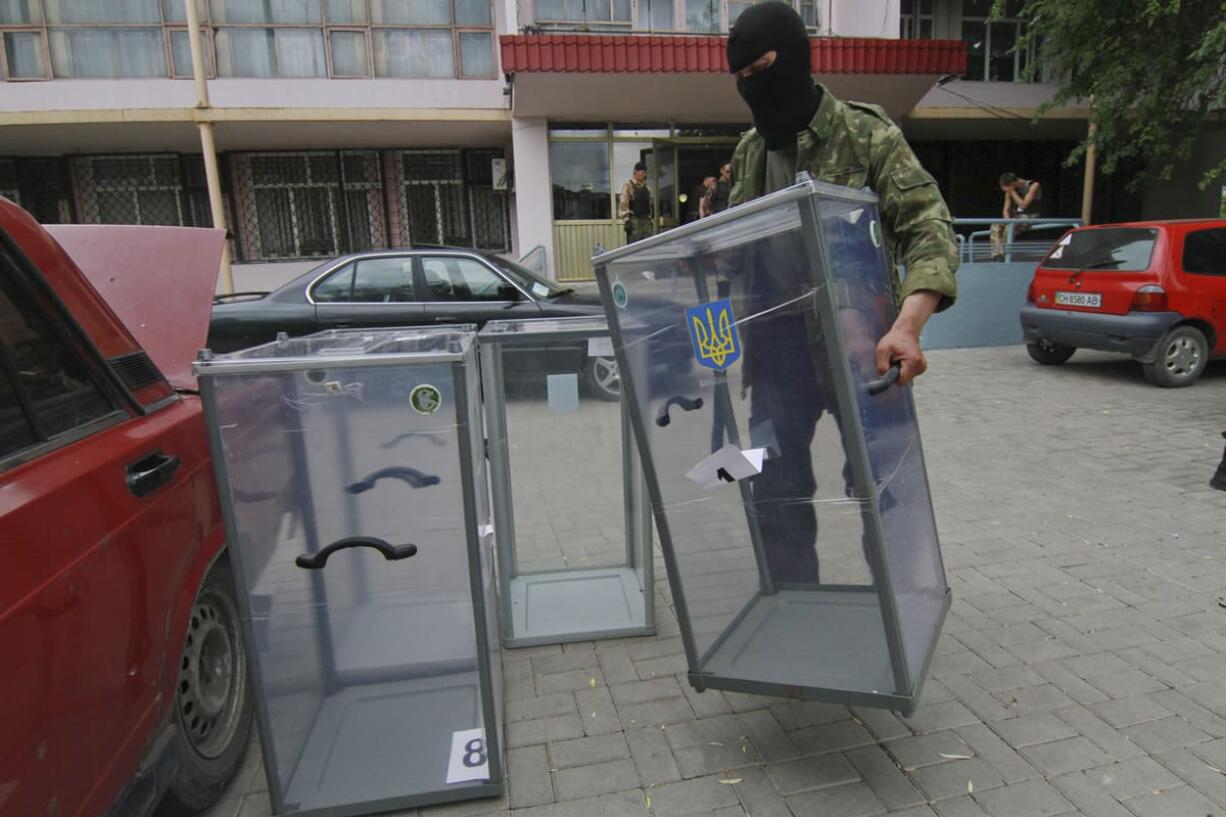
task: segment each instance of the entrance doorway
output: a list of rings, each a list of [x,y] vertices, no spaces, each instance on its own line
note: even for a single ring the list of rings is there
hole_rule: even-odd
[[[642,151],[642,160],[647,164],[652,190],[657,230],[661,231],[699,219],[699,201],[704,192],[703,181],[706,176],[718,177],[720,165],[730,161],[736,144],[736,139],[722,140],[703,139],[700,143],[672,139],[656,140],[651,148]]]

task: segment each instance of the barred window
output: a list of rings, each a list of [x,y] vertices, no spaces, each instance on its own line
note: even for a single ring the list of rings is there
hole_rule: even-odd
[[[123,155],[74,157],[72,161],[72,173],[81,221],[85,223],[190,226],[211,226],[211,212],[208,205],[202,156],[185,157],[173,154],[134,154]]]
[[[486,150],[406,150],[398,153],[392,161],[400,166],[397,175],[401,180],[398,201],[399,240],[403,245],[440,244],[502,251],[509,247],[509,225],[505,192],[493,189],[492,160],[502,152]]]
[[[23,158],[0,159],[0,194],[12,200],[32,214],[39,222],[44,224],[71,223],[77,220],[73,213],[66,161],[54,158]]]
[[[383,184],[376,151],[311,151],[241,154],[235,157],[236,195],[235,204],[243,259],[258,260],[328,257],[385,245],[384,216],[380,201]]]

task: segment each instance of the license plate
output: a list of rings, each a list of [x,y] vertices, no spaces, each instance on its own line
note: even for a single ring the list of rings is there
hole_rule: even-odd
[[[1056,292],[1054,301],[1056,305],[1076,306],[1097,308],[1101,306],[1101,294],[1095,293],[1065,292]]]

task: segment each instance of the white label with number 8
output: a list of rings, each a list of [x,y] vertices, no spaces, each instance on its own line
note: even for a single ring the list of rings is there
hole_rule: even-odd
[[[485,733],[483,727],[453,732],[446,780],[446,784],[489,779],[488,760],[488,753],[485,740]]]

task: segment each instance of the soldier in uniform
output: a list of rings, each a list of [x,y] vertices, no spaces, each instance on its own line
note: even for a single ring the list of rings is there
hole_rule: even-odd
[[[839,100],[811,79],[809,38],[802,19],[788,4],[771,1],[750,6],[739,17],[730,34],[727,47],[728,63],[756,126],[743,136],[733,155],[731,206],[792,185],[797,171],[806,171],[817,181],[873,190],[877,195],[889,259],[900,257],[907,269],[905,281],[891,281],[900,312],[892,327],[881,339],[864,337],[853,309],[841,317],[853,366],[858,358],[882,374],[894,363],[900,364],[900,385],[923,373],[927,364],[919,343],[920,331],[931,314],[954,303],[958,258],[950,214],[932,177],[923,169],[898,129],[880,107]],[[744,331],[743,384],[751,390],[751,426],[770,426],[780,455],[768,458],[754,484],[754,502],[770,572],[777,582],[818,582],[817,517],[812,501],[817,489],[810,452],[818,420],[828,411],[837,417],[824,350],[814,348],[799,304],[747,322]],[[784,291],[804,291],[778,284],[781,276],[807,274],[800,270],[780,270],[777,261],[790,253],[774,251],[774,269],[751,261],[738,280],[724,283],[750,301],[749,314],[757,314]]]
[[[647,167],[642,161],[635,164],[632,176],[623,186],[619,199],[619,219],[623,222],[628,244],[653,235],[651,192],[646,183]]]

